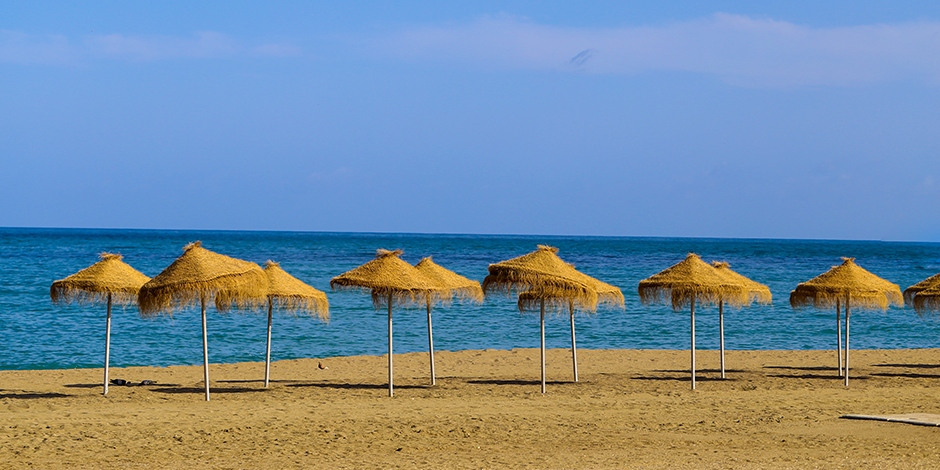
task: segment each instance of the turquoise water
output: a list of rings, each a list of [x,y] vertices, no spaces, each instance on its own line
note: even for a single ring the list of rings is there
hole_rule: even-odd
[[[55,229],[0,229],[0,370],[101,367],[104,347],[105,306],[53,306],[49,299],[50,284],[96,262],[99,251],[123,253],[125,261],[148,276],[156,275],[182,253],[183,245],[200,239],[209,250],[255,262],[278,261],[288,273],[329,294],[331,321],[327,324],[308,317],[274,316],[272,359],[385,354],[387,346],[386,312],[373,310],[369,294],[329,291],[329,279],[373,259],[376,248],[404,249],[404,260],[413,263],[432,255],[437,263],[473,279],[483,280],[489,264],[531,252],[541,243],[560,247],[559,255],[585,273],[621,288],[626,296],[626,310],[599,309],[596,315],[577,317],[578,345],[583,348],[687,349],[689,342],[689,312],[675,312],[665,306],[642,306],[635,290],[639,281],[683,259],[688,252],[698,253],[705,261],[728,260],[734,270],[772,288],[774,303],[726,312],[726,348],[734,350],[791,349],[831,349],[836,341],[834,312],[790,309],[787,295],[796,285],[841,263],[840,256],[856,256],[858,265],[904,288],[940,271],[940,243],[841,241],[391,234],[272,232]],[[114,310],[112,329],[111,365],[116,367],[202,364],[201,322],[198,310],[179,311],[171,318],[141,319],[134,307]],[[479,305],[457,303],[434,309],[435,348],[439,350],[538,348],[538,315],[517,313],[513,299],[494,297]],[[885,312],[853,312],[851,348],[940,348],[940,320],[920,317],[908,308],[892,308]],[[218,314],[210,310],[208,320],[210,362],[223,363],[264,360],[266,319],[262,314]],[[425,351],[427,344],[424,310],[395,309],[395,353]],[[702,349],[718,348],[717,308],[697,309],[697,346]],[[546,332],[548,348],[571,347],[567,318],[555,317],[547,320]]]

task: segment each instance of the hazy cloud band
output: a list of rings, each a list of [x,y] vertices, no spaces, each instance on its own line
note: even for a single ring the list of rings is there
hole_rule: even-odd
[[[579,28],[544,25],[510,16],[483,17],[467,23],[413,27],[370,39],[374,50],[384,56],[412,62],[434,63],[488,70],[539,70],[569,73],[632,75],[657,71],[691,72],[714,75],[729,83],[745,86],[774,87],[869,84],[900,80],[914,80],[933,85],[940,85],[940,21],[926,21],[824,28],[814,28],[771,19],[719,13],[708,17],[654,26],[636,26],[616,28]],[[205,31],[186,37],[119,34],[88,34],[75,39],[60,35],[32,35],[16,31],[0,30],[0,63],[66,65],[93,59],[149,61],[179,58],[203,59],[249,56],[290,57],[302,55],[301,47],[288,42],[249,45],[219,32]],[[354,40],[348,44],[350,54],[360,51]]]
[[[731,83],[752,86],[851,85],[911,78],[937,84],[940,77],[940,22],[929,21],[827,28],[812,28],[782,21],[719,13],[705,18],[662,25],[615,28],[568,28],[537,24],[514,17],[484,17],[467,24],[421,27],[399,31],[378,41],[375,46],[383,53],[405,60],[438,62],[488,69],[518,69],[576,71],[600,74],[637,74],[650,71],[680,71],[714,74]]]

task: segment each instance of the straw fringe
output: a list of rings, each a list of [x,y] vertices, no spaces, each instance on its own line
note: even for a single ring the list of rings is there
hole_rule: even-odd
[[[131,292],[112,291],[108,292],[91,292],[79,287],[62,287],[52,286],[50,292],[51,299],[54,304],[66,305],[74,303],[81,305],[87,305],[107,302],[110,293],[112,304],[119,305],[134,305],[137,301],[137,292]]]
[[[516,292],[526,291],[540,286],[543,293],[549,293],[553,295],[580,295],[591,290],[588,286],[580,282],[561,276],[504,269],[493,269],[491,264],[490,274],[485,277],[481,286],[486,295],[492,293],[512,296]]]
[[[936,286],[940,286],[940,272],[928,278],[909,287],[903,291],[903,297],[906,305],[911,306],[914,304],[914,298],[918,293]]]
[[[425,257],[414,267],[449,291],[451,296],[459,300],[481,303],[484,298],[483,291],[479,282],[469,279],[443,267],[433,262],[432,257]],[[441,299],[448,302],[450,299]]]
[[[922,290],[914,295],[912,301],[912,305],[916,312],[921,316],[929,316],[940,311],[940,285],[931,288]]]
[[[646,305],[669,303],[674,310],[683,310],[689,308],[694,297],[697,306],[717,305],[720,301],[729,306],[736,307],[748,305],[747,295],[742,293],[740,287],[727,286],[723,287],[692,285],[674,285],[670,287],[651,285],[644,285],[642,280],[639,289],[639,295],[642,303]]]
[[[408,307],[425,306],[429,301],[431,305],[447,304],[452,301],[452,296],[446,291],[401,290],[396,289],[376,288],[369,291],[372,299],[373,305],[376,309],[383,309],[388,307],[389,293],[392,293],[392,298],[393,306]]]
[[[833,289],[829,290],[801,291],[796,290],[792,291],[790,297],[791,306],[798,308],[813,307],[821,309],[834,308],[837,303],[845,304],[847,292],[843,289]],[[903,302],[900,292],[896,298],[889,299],[883,292],[866,293],[853,291],[848,293],[851,307],[856,308],[875,309],[886,310],[891,302],[902,306]]]
[[[295,314],[301,312],[307,312],[312,316],[316,316],[328,323],[330,318],[328,301],[325,294],[323,298],[313,298],[305,296],[282,296],[272,297],[273,308],[280,311]]]
[[[582,314],[587,315],[595,313],[598,303],[595,296],[593,303],[591,298],[586,299],[566,297],[563,295],[553,295],[549,293],[541,293],[537,288],[534,290],[530,290],[519,293],[517,303],[517,307],[520,312],[540,312],[543,300],[546,312],[552,315],[565,316],[573,311],[577,311]]]
[[[425,305],[427,299],[431,298],[431,303],[434,304],[442,301],[442,296],[428,295],[428,291],[417,289],[386,288],[380,287],[369,287],[352,284],[348,284],[341,281],[332,280],[330,284],[332,290],[337,291],[346,291],[371,294],[373,305],[377,310],[387,306],[389,291],[392,295],[392,301],[394,306],[408,307],[420,305]]]
[[[219,311],[224,312],[233,307],[240,309],[246,309],[251,308],[264,298],[266,293],[264,273],[259,269],[236,274],[225,275],[206,281],[183,282],[165,286],[141,289],[138,299],[141,313],[144,317],[149,317],[164,313],[170,315],[176,311],[199,304],[201,298],[205,298],[207,303],[214,302],[216,296],[232,299],[225,303]]]
[[[593,289],[597,292],[597,303],[605,305],[609,307],[616,308],[625,309],[625,299],[621,290],[614,286],[603,282],[597,279],[582,273],[579,271],[575,270],[571,275],[573,278],[582,282]]]

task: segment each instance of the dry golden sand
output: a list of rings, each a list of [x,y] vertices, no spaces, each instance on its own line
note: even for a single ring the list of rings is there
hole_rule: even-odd
[[[940,428],[838,418],[844,414],[940,413],[940,350],[886,350],[852,351],[852,386],[846,390],[834,371],[835,351],[729,351],[727,380],[717,379],[717,351],[699,351],[698,391],[689,390],[687,351],[579,350],[581,383],[571,383],[570,350],[548,351],[549,393],[539,394],[538,349],[438,352],[438,386],[428,386],[426,354],[396,354],[396,397],[387,397],[386,356],[368,356],[280,361],[272,365],[272,387],[263,390],[263,362],[211,366],[212,402],[203,402],[201,366],[111,369],[111,377],[135,381],[154,380],[159,384],[147,387],[112,387],[108,397],[101,396],[101,370],[0,371],[0,468],[670,468],[937,468],[940,464]],[[318,360],[330,369],[317,369]]]

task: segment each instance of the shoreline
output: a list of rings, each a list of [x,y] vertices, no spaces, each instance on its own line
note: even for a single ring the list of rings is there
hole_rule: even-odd
[[[719,379],[717,350],[697,350],[697,390],[689,390],[689,350],[578,350],[580,383],[572,382],[570,349],[547,350],[547,394],[540,394],[538,348],[508,350],[436,351],[437,386],[430,386],[427,352],[395,354],[395,398],[387,397],[387,356],[359,356],[273,361],[270,388],[263,388],[263,362],[210,364],[211,402],[204,402],[201,366],[111,368],[111,378],[157,381],[154,386],[111,386],[108,396],[101,396],[103,369],[0,371],[0,468],[97,468],[103,466],[189,468],[269,467],[346,468],[378,467],[495,468],[741,468],[845,466],[878,466],[890,468],[932,468],[940,454],[939,429],[893,423],[839,419],[844,414],[940,413],[940,349],[851,350],[851,386],[846,389],[837,373],[835,350],[726,351],[727,379]]]

